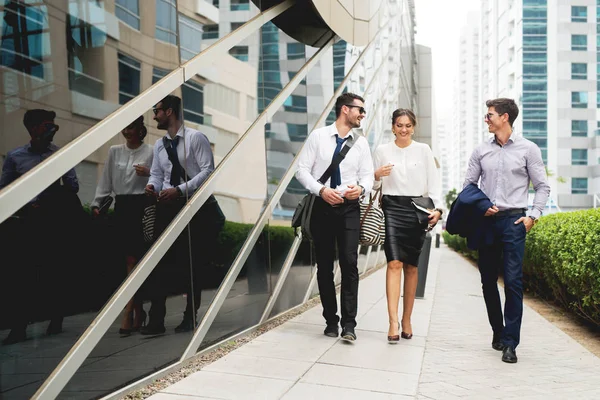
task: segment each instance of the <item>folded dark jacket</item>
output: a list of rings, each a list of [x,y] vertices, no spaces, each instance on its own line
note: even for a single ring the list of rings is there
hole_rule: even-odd
[[[485,212],[494,205],[485,194],[474,184],[468,184],[461,192],[451,206],[451,209],[446,222],[446,230],[451,234],[458,234],[459,236],[467,238],[467,244],[470,249],[478,249],[482,241],[487,244],[491,244],[493,240],[490,230],[485,227],[487,220],[485,216]]]

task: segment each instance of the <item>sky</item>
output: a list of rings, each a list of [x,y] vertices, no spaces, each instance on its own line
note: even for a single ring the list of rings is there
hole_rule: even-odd
[[[433,83],[438,117],[448,114],[452,108],[453,94],[453,83],[457,77],[458,72],[459,56],[458,52],[461,28],[467,23],[467,16],[470,10],[478,10],[479,0],[446,1],[442,0],[415,0],[417,28],[416,42],[432,48],[433,60]],[[472,22],[478,24],[479,18]]]

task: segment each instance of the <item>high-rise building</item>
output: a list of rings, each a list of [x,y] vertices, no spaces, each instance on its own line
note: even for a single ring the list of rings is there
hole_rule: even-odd
[[[136,386],[181,367],[200,352],[260,325],[306,301],[313,292],[316,267],[310,243],[302,241],[291,227],[290,214],[305,191],[293,178],[298,154],[312,129],[325,125],[337,96],[345,90],[365,96],[367,115],[359,132],[366,136],[372,148],[391,139],[390,115],[401,97],[417,108],[418,65],[413,36],[415,20],[413,0],[346,1],[330,0],[293,1],[261,0],[2,0],[0,4],[0,157],[4,163],[0,191],[0,242],[4,245],[0,270],[0,339],[10,338],[0,352],[3,382],[0,391],[1,399],[33,399],[122,397]],[[126,143],[120,132],[143,115],[148,134],[143,140],[152,146],[166,135],[153,118],[166,110],[155,107],[169,94],[182,98],[182,126],[202,131],[209,140],[216,168],[196,191],[185,190],[183,207],[167,228],[150,242],[135,266],[124,255],[131,242],[118,230],[113,209],[94,218],[90,208],[101,175],[108,166],[124,172],[138,161],[133,148],[127,162],[108,159],[111,146]],[[148,312],[148,300],[157,284],[167,292],[164,336],[119,335],[121,323],[134,317],[122,310],[131,299],[140,299]],[[187,225],[213,194],[227,219],[211,254],[197,254],[199,239]],[[173,332],[181,320],[189,291],[202,294],[190,332]],[[28,146],[29,132],[52,136],[59,149],[40,153]],[[37,121],[35,127],[23,124],[25,112],[37,108],[56,112],[55,121]],[[380,249],[369,247],[358,257],[362,273],[384,258]],[[176,147],[184,171],[191,160],[191,144],[184,135]],[[40,200],[58,193],[65,195],[50,208]],[[51,328],[45,335],[48,320],[62,320],[63,333]],[[73,167],[77,175],[79,190],[65,184]],[[28,339],[8,332],[24,323]],[[168,273],[156,278],[156,271],[167,266]]]
[[[521,112],[515,126],[515,131],[539,145],[548,171],[552,191],[548,206],[548,212],[556,211],[556,204],[563,211],[592,207],[594,195],[600,194],[600,170],[598,126],[600,104],[598,79],[599,45],[598,33],[600,3],[594,1],[548,0],[487,0],[482,3],[481,27],[483,68],[481,100],[498,97],[510,97],[516,99]]]
[[[459,79],[457,83],[457,93],[455,117],[458,124],[455,128],[455,137],[458,143],[459,172],[460,180],[463,182],[471,153],[482,140],[481,112],[482,108],[479,98],[480,90],[480,33],[478,25],[470,23],[463,27],[461,31],[459,49]],[[471,12],[466,20],[471,21],[476,20],[477,16],[476,12]]]

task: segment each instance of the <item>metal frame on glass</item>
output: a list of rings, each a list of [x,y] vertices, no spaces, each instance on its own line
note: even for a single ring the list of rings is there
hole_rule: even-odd
[[[130,121],[146,111],[168,94],[199,73],[201,68],[213,62],[218,55],[226,54],[228,50],[258,30],[267,22],[284,12],[294,4],[294,0],[288,0],[261,13],[178,68],[63,148],[41,165],[37,167],[0,193],[0,223],[7,218],[41,190],[103,145]],[[106,304],[95,319],[34,395],[34,399],[51,399],[57,396],[73,376],[107,331],[127,302],[141,286],[181,232],[215,189],[217,179],[242,158],[241,146],[256,135],[264,135],[265,124],[270,121],[287,98],[334,43],[333,36],[301,69],[242,136],[203,185],[192,197]],[[224,279],[193,337],[178,362],[152,375],[160,374],[173,369],[198,353],[198,349],[224,302],[231,288],[275,207],[294,175],[298,161],[297,154],[255,225]],[[282,268],[276,284],[258,324],[242,332],[248,333],[269,319],[270,313],[279,296],[301,242],[301,237],[296,237]],[[344,79],[323,110],[313,129],[323,124],[339,95],[363,58],[391,21],[387,21],[354,62]],[[308,299],[314,288],[316,281],[314,273],[303,303]],[[371,249],[369,249],[363,271],[367,270]],[[380,69],[371,79],[376,79]]]

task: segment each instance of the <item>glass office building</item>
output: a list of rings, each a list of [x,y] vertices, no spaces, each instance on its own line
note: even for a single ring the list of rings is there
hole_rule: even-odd
[[[360,130],[373,147],[391,138],[389,118],[402,92],[401,60],[414,64],[414,6],[410,0],[379,0],[348,8],[336,0],[293,1],[235,0],[0,0],[0,158],[3,168],[0,190],[0,239],[3,251],[0,261],[0,339],[7,339],[0,347],[0,399],[101,398],[127,392],[133,385],[176,369],[192,357],[236,335],[254,329],[316,295],[314,257],[310,244],[297,237],[290,226],[291,213],[305,191],[293,177],[299,152],[309,132],[328,122],[334,99],[345,90],[364,95],[368,113]],[[153,118],[164,110],[156,106],[168,94],[181,98],[182,126],[203,132],[214,156],[214,171],[196,191],[184,190],[184,205],[162,233],[146,244],[134,263],[124,256],[136,238],[125,236],[112,206],[96,217],[91,208],[104,169],[120,172],[131,166],[111,159],[112,147],[126,144],[121,131],[142,116],[147,133],[143,142],[152,146],[167,133]],[[166,293],[165,333],[156,335],[120,334],[119,329],[129,316],[122,311],[134,297],[148,311],[157,286]],[[215,197],[226,219],[212,247],[202,253],[203,233],[190,228],[202,213],[203,204]],[[384,258],[379,248],[362,249],[358,269],[363,273]],[[198,308],[190,330],[177,331],[188,301]],[[31,137],[52,138],[55,146],[41,149],[29,145]],[[133,164],[141,163],[132,152]]]

